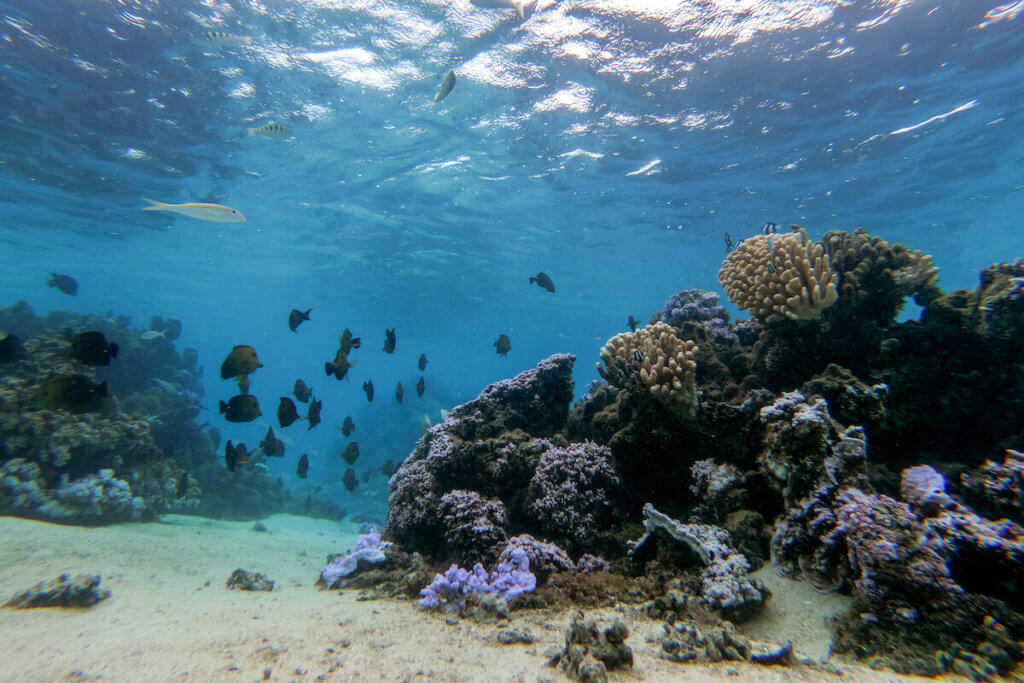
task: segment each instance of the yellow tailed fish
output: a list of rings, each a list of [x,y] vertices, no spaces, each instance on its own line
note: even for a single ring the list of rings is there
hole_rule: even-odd
[[[150,204],[143,208],[144,211],[167,211],[202,220],[214,222],[241,223],[246,221],[245,216],[239,211],[230,207],[218,204],[202,203],[169,204],[152,200],[147,198],[142,199]]]

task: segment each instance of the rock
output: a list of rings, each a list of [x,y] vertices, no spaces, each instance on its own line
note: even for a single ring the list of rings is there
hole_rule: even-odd
[[[272,591],[274,587],[274,581],[268,579],[261,574],[256,572],[249,572],[243,569],[236,569],[231,575],[227,582],[227,588],[232,589],[238,589],[246,591]]]
[[[5,606],[22,609],[45,607],[90,607],[112,595],[110,591],[99,589],[101,577],[97,575],[77,575],[72,579],[69,574],[62,574],[56,579],[49,582],[41,582],[33,588],[17,594],[4,604]]]
[[[549,666],[556,666],[571,677],[581,681],[607,681],[607,671],[633,666],[633,651],[624,641],[628,636],[628,629],[621,620],[617,620],[602,630],[596,620],[584,621],[582,613],[576,613],[566,633],[566,647],[549,661]]]
[[[536,639],[529,630],[525,629],[501,629],[495,632],[497,639],[502,645],[521,644],[530,644],[535,643]]]

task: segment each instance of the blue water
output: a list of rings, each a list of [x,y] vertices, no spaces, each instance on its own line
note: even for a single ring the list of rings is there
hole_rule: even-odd
[[[715,275],[725,254],[723,232],[742,239],[768,221],[802,224],[813,235],[858,227],[933,255],[945,289],[975,286],[979,267],[1022,255],[1020,216],[1024,211],[1024,3],[806,0],[771,1],[540,0],[524,22],[511,10],[478,9],[466,1],[353,0],[183,1],[0,1],[0,306],[27,299],[39,313],[58,308],[132,314],[140,328],[156,313],[185,322],[179,345],[200,348],[209,406],[236,393],[215,371],[234,343],[254,344],[266,366],[251,378],[266,417],[249,425],[226,426],[213,411],[199,418],[221,425],[224,436],[256,444],[297,376],[305,378],[324,401],[323,424],[312,433],[293,426],[288,462],[271,464],[297,490],[330,479],[339,498],[340,421],[354,417],[364,466],[406,457],[424,416],[467,400],[491,381],[510,376],[554,352],[577,353],[577,393],[585,393],[600,346],[633,316],[645,320],[670,294],[692,286],[720,291]],[[245,212],[245,224],[221,224],[140,211],[143,196],[169,202],[215,201]],[[322,376],[344,326],[365,339],[348,383]],[[253,38],[250,44],[218,49],[197,47],[190,38],[210,29]],[[72,273],[82,286],[74,299],[44,286],[50,271]],[[246,136],[246,128],[271,122],[291,127],[293,140]],[[459,75],[454,92],[436,107],[427,106],[449,68]],[[292,307],[315,309],[296,335],[287,330],[286,316]],[[419,353],[429,357],[424,399],[414,396]],[[295,479],[293,454],[310,452],[311,480]],[[553,277],[556,295],[526,284],[541,269]],[[397,327],[398,353],[381,353],[385,327]],[[514,346],[506,359],[496,355],[491,343],[505,332]],[[369,406],[359,385],[371,377],[377,399]],[[407,388],[402,406],[392,396],[398,380]]]

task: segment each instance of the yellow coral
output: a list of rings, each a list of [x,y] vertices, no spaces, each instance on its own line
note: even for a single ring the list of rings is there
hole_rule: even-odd
[[[719,272],[718,279],[732,302],[766,322],[772,322],[788,318],[804,320],[816,318],[837,300],[836,280],[820,244],[812,242],[803,229],[785,234],[759,235],[745,240],[726,259]]]
[[[599,353],[604,365],[597,363],[597,369],[600,375],[615,386],[622,387],[631,371],[638,372],[640,379],[654,397],[679,416],[690,419],[696,411],[697,395],[695,384],[695,357],[699,348],[692,341],[679,339],[670,325],[659,322],[632,333],[622,333],[610,339]]]

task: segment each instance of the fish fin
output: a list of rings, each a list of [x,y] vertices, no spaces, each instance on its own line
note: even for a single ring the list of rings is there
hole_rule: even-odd
[[[329,362],[325,362],[325,373],[327,376],[331,376],[334,372],[334,368],[332,364]]]
[[[113,342],[109,343],[110,354],[113,358],[117,357],[119,347],[117,343]]]
[[[310,312],[314,309],[311,308],[309,309],[307,309],[304,314],[304,318],[305,320],[309,320],[309,316]]]
[[[530,277],[529,280],[529,284],[533,284],[537,281],[535,277]]]
[[[142,208],[143,211],[159,211],[166,210],[168,206],[167,204],[147,198],[143,197],[143,201],[147,202],[147,206]]]
[[[358,338],[354,338],[350,341],[352,348],[357,349],[361,347],[361,338],[357,337]]]
[[[220,414],[224,414],[227,410],[228,409],[228,405],[223,401],[219,401],[219,412]]]

